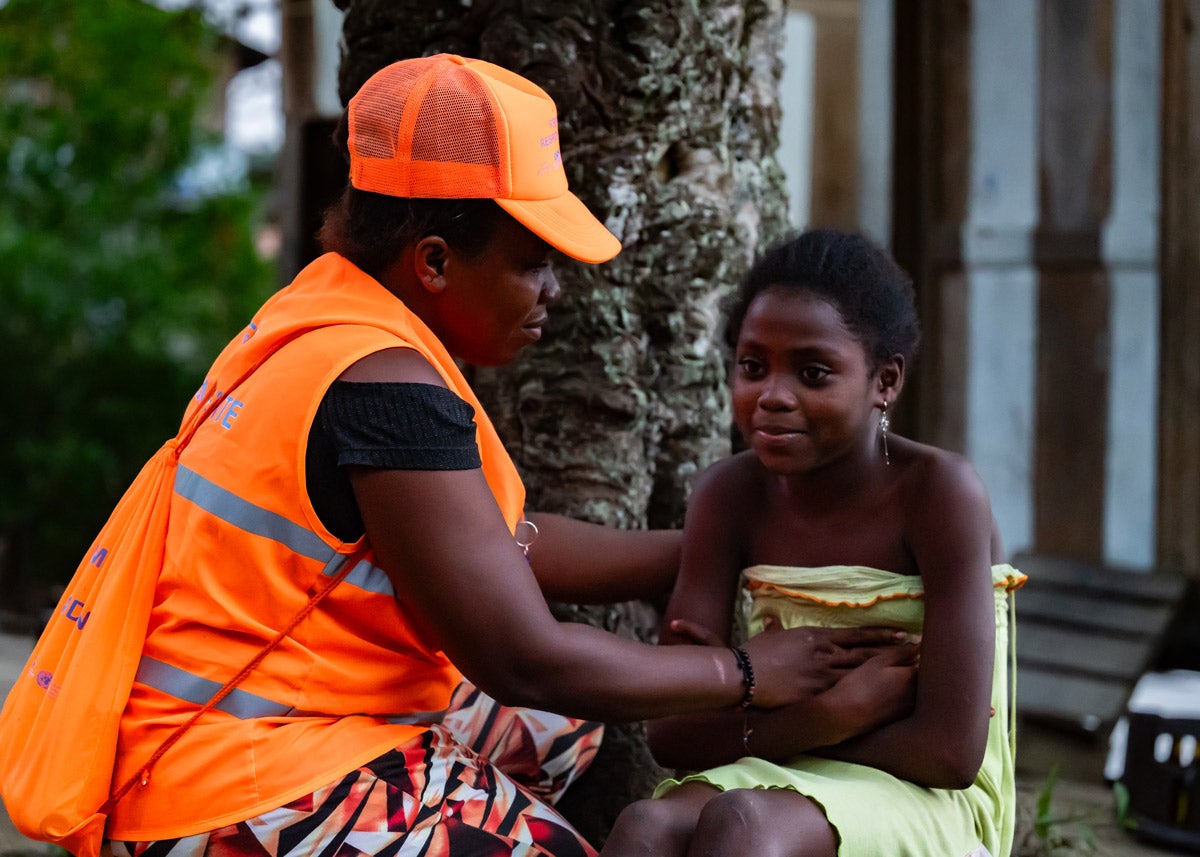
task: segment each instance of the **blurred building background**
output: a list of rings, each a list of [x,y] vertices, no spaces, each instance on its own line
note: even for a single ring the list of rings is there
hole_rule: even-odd
[[[793,224],[859,228],[888,246],[915,277],[926,335],[902,415],[903,431],[964,452],[984,475],[1009,552],[1065,556],[1122,568],[1200,574],[1200,301],[1196,294],[1200,229],[1196,198],[1200,144],[1197,122],[1200,64],[1194,0],[955,0],[790,0],[782,88],[784,117],[779,157],[787,174]],[[317,212],[343,182],[344,168],[327,143],[340,108],[335,89],[341,15],[330,0],[281,0],[281,61],[285,131],[280,166],[284,278],[312,256]]]

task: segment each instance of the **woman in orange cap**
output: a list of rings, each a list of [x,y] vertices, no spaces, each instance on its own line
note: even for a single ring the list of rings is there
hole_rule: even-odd
[[[621,245],[566,187],[553,101],[526,79],[486,62],[441,55],[395,63],[372,76],[349,104],[344,121],[351,182],[320,232],[327,251],[270,300],[219,356],[187,412],[213,407],[179,460],[165,559],[136,682],[122,720],[115,783],[138,782],[112,809],[107,834],[117,856],[220,854],[593,854],[591,847],[548,805],[596,750],[600,727],[578,719],[630,720],[738,706],[772,706],[803,701],[870,656],[896,658],[890,631],[790,631],[758,637],[739,650],[698,645],[657,648],[553,617],[545,601],[618,601],[665,589],[678,559],[677,534],[618,532],[552,515],[524,515],[521,479],[456,363],[502,365],[538,339],[560,288],[548,260],[552,248],[591,264],[614,257]]]

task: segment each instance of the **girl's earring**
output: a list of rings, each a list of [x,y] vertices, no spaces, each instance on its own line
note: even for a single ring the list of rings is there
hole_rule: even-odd
[[[880,422],[880,426],[885,462],[886,465],[890,465],[890,459],[888,447],[888,433],[890,425],[890,418],[888,412],[888,404],[884,401]]]

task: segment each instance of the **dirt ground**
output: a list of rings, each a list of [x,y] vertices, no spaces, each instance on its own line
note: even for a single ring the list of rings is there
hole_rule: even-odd
[[[1021,722],[1018,727],[1017,756],[1018,792],[1018,828],[1012,857],[1161,857],[1200,852],[1173,850],[1159,843],[1140,841],[1116,822],[1116,802],[1112,785],[1105,780],[1104,772],[1108,749],[1107,738],[1064,731],[1034,723]],[[1039,838],[1035,827],[1039,797],[1050,781],[1051,771],[1055,771],[1054,785],[1049,791],[1052,822]]]

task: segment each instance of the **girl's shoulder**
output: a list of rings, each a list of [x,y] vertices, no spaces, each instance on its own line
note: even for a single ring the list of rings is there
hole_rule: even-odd
[[[700,482],[711,482],[729,487],[758,483],[766,471],[752,451],[744,450],[720,459],[714,462],[701,473]]]
[[[991,518],[990,503],[984,482],[972,464],[963,456],[945,449],[903,438],[902,443],[904,468],[901,480],[901,500],[903,507],[918,516],[941,516],[949,509],[957,509]]]
[[[972,464],[962,455],[939,447],[902,438],[903,449],[904,483],[909,490],[942,492],[947,491],[971,494],[983,490],[982,480]]]
[[[903,437],[898,437],[892,442],[899,447],[899,463],[917,468],[918,475],[936,475],[948,472],[954,472],[963,468],[974,470],[965,456],[940,447]]]
[[[692,496],[693,501],[711,500],[715,502],[727,502],[754,495],[759,491],[765,471],[752,452],[743,451],[716,461],[702,472],[693,487]]]

